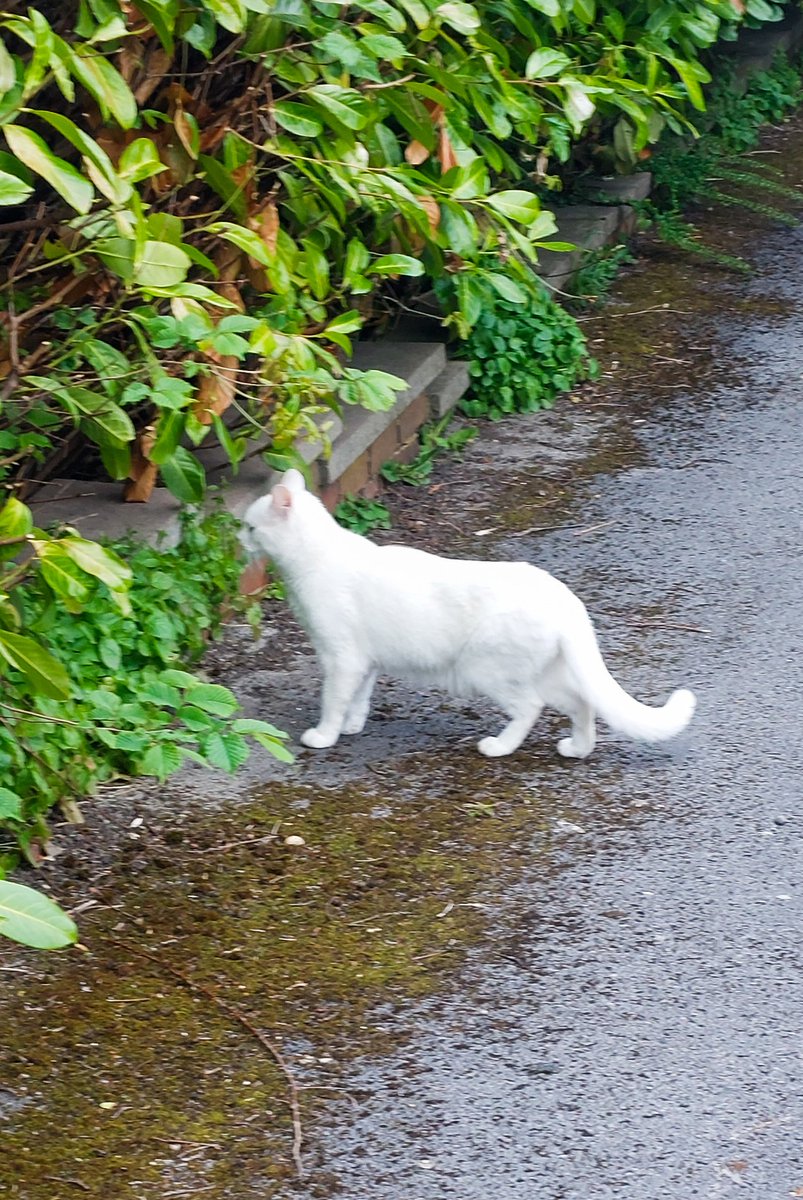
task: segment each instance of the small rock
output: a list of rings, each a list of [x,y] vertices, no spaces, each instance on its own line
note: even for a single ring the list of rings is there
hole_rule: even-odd
[[[284,845],[291,847],[303,846],[306,844],[304,838],[298,835],[289,835],[284,840]]]

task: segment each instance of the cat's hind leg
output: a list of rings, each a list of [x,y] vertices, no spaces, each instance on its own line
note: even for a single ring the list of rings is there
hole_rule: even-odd
[[[368,669],[365,664],[332,659],[323,663],[324,675],[321,704],[321,715],[318,725],[305,731],[300,738],[303,745],[316,749],[332,747],[337,741],[344,728],[347,715],[365,681]]]
[[[572,721],[572,729],[571,736],[560,739],[557,748],[560,755],[567,758],[584,759],[593,751],[596,741],[595,712],[585,701],[578,698],[574,705],[566,713]]]
[[[369,712],[371,696],[377,677],[377,671],[370,670],[359,687],[347,711],[342,732],[347,735],[358,734],[363,731]]]
[[[509,710],[511,719],[498,736],[486,736],[478,742],[478,749],[483,755],[489,757],[498,757],[511,754],[522,744],[543,709],[543,705],[540,700]]]

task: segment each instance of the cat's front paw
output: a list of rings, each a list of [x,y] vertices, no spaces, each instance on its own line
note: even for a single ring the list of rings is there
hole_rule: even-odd
[[[363,732],[366,722],[366,717],[357,717],[347,719],[343,728],[343,734],[350,735],[355,735]]]
[[[310,728],[303,733],[300,738],[302,745],[311,748],[319,749],[331,747],[337,742],[339,736],[335,735],[321,733],[317,728]]]
[[[496,737],[491,736],[481,739],[477,746],[480,753],[487,757],[498,757],[506,755],[509,752],[502,741]]]

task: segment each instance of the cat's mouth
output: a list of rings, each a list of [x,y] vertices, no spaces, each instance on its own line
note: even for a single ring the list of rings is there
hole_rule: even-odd
[[[259,545],[255,533],[251,528],[244,526],[238,533],[238,540],[245,551],[250,561],[265,557],[265,553]]]

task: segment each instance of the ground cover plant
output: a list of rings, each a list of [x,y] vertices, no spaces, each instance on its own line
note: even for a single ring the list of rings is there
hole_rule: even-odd
[[[517,412],[529,412],[551,407],[558,395],[568,391],[581,380],[596,377],[597,365],[587,352],[585,339],[574,317],[547,295],[545,288],[533,278],[524,305],[491,289],[486,292],[482,322],[477,323],[461,347],[461,353],[469,359],[470,389],[460,404],[461,410],[470,417],[487,417],[495,420]]]
[[[236,603],[240,565],[236,548],[236,521],[221,509],[202,516],[184,513],[179,543],[170,549],[126,542],[107,549],[67,531],[51,537],[33,527],[29,509],[12,499],[0,513],[0,520],[34,551],[29,558],[0,568],[0,681],[0,779],[0,866],[12,864],[20,850],[35,864],[49,839],[45,814],[56,803],[70,816],[75,801],[102,781],[121,775],[151,775],[164,780],[187,760],[230,772],[242,765],[249,753],[248,739],[255,739],[277,757],[290,761],[284,734],[270,724],[238,716],[239,703],[227,688],[209,683],[186,667],[198,659],[221,623],[225,609]]]

